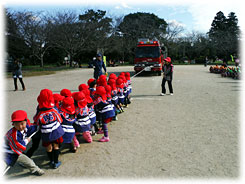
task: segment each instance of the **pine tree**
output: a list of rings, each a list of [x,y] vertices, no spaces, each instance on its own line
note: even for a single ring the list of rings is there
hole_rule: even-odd
[[[227,24],[226,22],[229,41],[229,45],[230,49],[229,49],[232,55],[237,55],[239,50],[239,45],[240,33],[238,24],[238,20],[234,12],[232,12],[228,15]]]
[[[212,46],[216,54],[219,58],[223,58],[226,63],[230,58],[230,55],[237,55],[238,53],[238,47],[239,33],[238,20],[234,12],[232,12],[228,15],[227,19],[223,13],[224,12],[219,11],[216,15],[211,25],[211,27],[208,33],[210,39],[212,44]]]

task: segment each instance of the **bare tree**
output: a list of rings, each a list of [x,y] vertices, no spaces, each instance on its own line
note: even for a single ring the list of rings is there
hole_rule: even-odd
[[[15,22],[17,29],[17,33],[14,35],[24,40],[25,44],[28,46],[31,51],[31,56],[34,56],[40,60],[40,65],[42,68],[43,64],[43,59],[44,55],[48,48],[49,47],[47,43],[48,43],[47,36],[48,31],[44,21],[43,22],[42,16],[42,12],[40,12],[34,13],[29,11],[26,11],[22,12],[15,12],[12,17]]]
[[[61,13],[59,12],[55,15],[50,18],[50,20],[49,24],[51,32],[50,33],[49,38],[52,44],[53,45],[64,50],[70,58],[70,66],[72,66],[73,57],[75,56],[83,45],[85,41],[85,40],[79,31],[80,26],[78,22],[78,16],[73,12],[69,11]]]
[[[166,29],[166,34],[162,35],[166,41],[173,41],[183,33],[184,29],[184,27],[180,24],[176,23],[178,22],[170,21],[172,22],[168,22],[168,25]]]

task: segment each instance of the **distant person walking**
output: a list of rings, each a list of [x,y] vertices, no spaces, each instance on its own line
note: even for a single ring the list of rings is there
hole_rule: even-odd
[[[22,64],[18,59],[14,61],[13,66],[13,74],[14,84],[15,90],[13,91],[17,91],[18,89],[17,82],[17,78],[19,78],[19,80],[22,86],[23,91],[27,90],[26,89],[22,78]]]
[[[97,55],[96,60],[93,61],[94,73],[94,78],[97,80],[98,79],[101,74],[102,76],[102,67],[104,68],[105,74],[106,72],[106,67],[102,59],[102,55],[100,53],[98,54]]]
[[[165,84],[167,80],[168,84],[170,95],[173,95],[172,78],[173,80],[173,65],[171,61],[171,59],[172,58],[168,57],[164,59],[165,63],[162,68],[163,73],[162,86],[162,91],[161,96],[164,96],[166,93],[166,91]]]

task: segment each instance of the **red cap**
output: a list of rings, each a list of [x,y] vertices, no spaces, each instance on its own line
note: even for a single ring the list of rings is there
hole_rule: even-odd
[[[125,74],[126,78],[128,75],[130,78],[130,74],[131,73],[127,72]]]
[[[87,103],[92,103],[93,101],[91,97],[90,96],[90,90],[89,89],[85,89],[81,91],[84,93]]]
[[[104,87],[102,86],[98,86],[97,88],[96,86],[96,90],[95,93],[99,95],[103,95],[106,94],[106,91]]]
[[[72,95],[71,91],[68,89],[63,89],[59,92],[61,93],[59,94],[65,97],[71,97]]]
[[[74,95],[74,100],[77,101],[82,100],[86,97],[85,96],[83,92],[76,92]]]
[[[77,103],[78,107],[82,108],[86,106],[87,105],[87,101],[85,95],[81,90],[80,92],[76,92],[74,95],[74,99]]]
[[[89,86],[85,84],[80,84],[78,88],[80,92],[81,91],[87,89],[89,89]]]
[[[109,78],[108,83],[114,91],[116,88],[116,80],[114,79],[110,79]]]
[[[89,96],[90,96],[90,90],[89,89],[86,89],[82,90],[82,91],[86,97]]]
[[[109,79],[115,79],[116,81],[117,77],[116,74],[112,73],[111,73],[109,77]]]
[[[59,107],[59,102],[61,101],[66,97],[59,95],[61,94],[53,94],[55,106],[58,107]]]
[[[48,89],[45,89],[41,90],[39,95],[37,99],[40,108],[50,108],[54,107],[54,99],[52,91]]]
[[[30,124],[30,121],[27,117],[27,113],[25,111],[21,110],[16,110],[18,111],[13,112],[11,116],[11,120],[12,122],[21,121],[27,121],[28,124]]]
[[[89,85],[97,79],[91,78],[87,81],[88,86]]]
[[[106,95],[106,91],[104,87],[103,86],[100,86],[96,87],[95,95],[96,94],[97,94],[101,96],[103,100],[106,100],[106,96],[104,95]]]
[[[103,86],[107,85],[107,80],[105,75],[101,75],[99,78],[99,82],[97,83],[101,86]]]
[[[53,94],[54,100],[54,102],[58,102],[63,100],[65,97],[59,94]]]
[[[168,57],[164,59],[166,62],[171,62],[171,58],[169,57]]]
[[[118,79],[122,79],[124,83],[127,82],[125,75],[119,75]]]
[[[106,85],[105,87],[106,93],[111,93],[111,89],[112,89],[110,85]]]
[[[73,99],[76,99],[74,97],[76,93],[79,93],[77,92],[73,92],[72,95]]]
[[[65,97],[61,106],[61,110],[69,114],[74,114],[75,112],[74,99],[71,97],[66,97],[66,99]]]
[[[100,81],[102,78],[102,80],[106,80],[107,76],[105,75],[100,75],[99,77]]]
[[[119,77],[116,81],[116,86],[120,88],[123,88],[123,80],[120,78]]]
[[[126,79],[129,80],[130,80],[130,74],[131,73],[127,72],[125,74]]]
[[[111,97],[111,93],[112,87],[110,85],[106,85],[105,88],[107,97]]]

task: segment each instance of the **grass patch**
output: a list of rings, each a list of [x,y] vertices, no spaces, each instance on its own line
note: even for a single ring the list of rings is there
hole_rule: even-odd
[[[38,76],[45,75],[55,74],[58,71],[72,70],[77,69],[77,68],[62,66],[59,67],[50,65],[51,66],[46,66],[41,68],[40,66],[23,66],[22,70],[23,76],[24,77]],[[6,72],[6,76],[7,78],[11,78],[12,76],[12,72]]]

